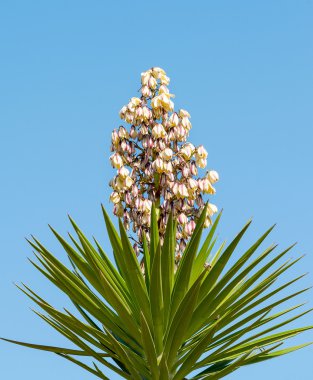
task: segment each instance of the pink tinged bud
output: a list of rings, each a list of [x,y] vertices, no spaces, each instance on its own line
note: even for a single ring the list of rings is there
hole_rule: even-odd
[[[173,170],[172,163],[170,162],[164,162],[164,171],[167,173],[171,173]]]
[[[216,171],[212,170],[207,173],[207,177],[212,184],[213,184],[219,181],[219,175]]]
[[[127,107],[125,106],[123,106],[119,113],[121,119],[124,119],[125,117],[125,115],[127,111]]]
[[[189,178],[188,177],[190,174],[190,170],[188,166],[184,166],[182,169],[182,174],[185,178]]]
[[[136,242],[133,246],[134,251],[137,257],[138,257],[140,252],[139,247],[137,243]]]
[[[126,151],[127,149],[128,144],[127,144],[125,140],[124,140],[120,143],[120,147],[122,151]]]
[[[125,200],[126,204],[131,205],[132,203],[132,198],[130,193],[128,191],[125,195]]]
[[[132,122],[133,124],[134,119],[134,115],[130,112],[126,112],[125,116],[125,120],[126,122],[131,124]]]
[[[122,167],[118,170],[118,175],[122,178],[124,179],[125,178],[129,175],[129,170],[124,166]]]
[[[194,207],[194,205],[195,201],[193,199],[189,199],[188,198],[187,203],[189,207]]]
[[[198,174],[198,170],[194,161],[192,161],[190,165],[190,171],[193,176],[196,176]]]
[[[195,179],[191,178],[189,178],[188,181],[188,185],[189,189],[193,192],[197,190],[198,188],[198,183]]]
[[[178,218],[178,222],[183,225],[187,224],[188,220],[187,216],[183,213],[182,213],[180,214],[179,214]]]
[[[206,150],[203,146],[204,145],[200,145],[196,150],[196,155],[197,159],[206,159],[208,155],[207,151]]]
[[[119,203],[121,199],[119,194],[118,193],[114,191],[114,192],[111,193],[110,197],[110,201],[115,204]]]
[[[160,151],[164,150],[166,146],[164,140],[162,139],[158,139],[155,145],[158,151]]]
[[[123,165],[123,160],[121,156],[117,153],[114,153],[114,154],[110,156],[110,160],[113,167],[118,169],[122,167]]]
[[[118,134],[119,138],[124,139],[128,139],[129,137],[129,135],[126,129],[122,126],[120,126],[118,132]]]
[[[143,109],[140,107],[139,106],[136,110],[135,114],[137,119],[141,119],[143,115]]]
[[[142,127],[141,125],[140,132],[143,136],[144,135],[148,135],[149,132],[147,126],[143,125]]]
[[[154,77],[150,77],[148,83],[148,87],[153,90],[156,88],[157,84],[157,82],[155,78]]]
[[[196,226],[194,221],[193,220],[189,222],[185,225],[184,232],[189,236],[191,236],[195,228],[195,226]]]
[[[138,189],[137,185],[133,185],[132,187],[132,191],[131,189],[133,197],[136,198],[138,195]]]
[[[113,146],[115,147],[117,146],[119,142],[119,138],[118,133],[115,129],[112,133],[112,138],[111,138]]]
[[[199,208],[202,208],[204,206],[204,202],[202,196],[200,195],[196,198],[196,202]]]
[[[180,198],[187,198],[189,196],[186,185],[181,183],[181,184],[178,185],[177,197]]]
[[[142,87],[141,91],[143,96],[147,98],[152,96],[152,92],[151,91],[147,85],[146,85]]]

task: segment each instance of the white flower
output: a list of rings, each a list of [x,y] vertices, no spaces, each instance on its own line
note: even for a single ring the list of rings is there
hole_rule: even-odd
[[[206,159],[208,155],[207,151],[206,150],[203,146],[204,145],[199,145],[201,146],[197,147],[196,151],[196,155],[197,159]]]
[[[163,138],[167,135],[165,130],[162,124],[157,124],[153,127],[152,131],[153,137],[158,138]]]
[[[207,173],[207,177],[212,184],[213,184],[219,181],[219,175],[216,171],[212,170]]]
[[[183,118],[184,117],[191,118],[190,114],[185,110],[181,109],[179,111],[179,117]]]
[[[125,179],[129,174],[129,170],[124,166],[123,166],[118,170],[118,174],[121,178]]]
[[[119,203],[121,199],[119,193],[114,191],[114,192],[111,193],[110,197],[110,201],[114,203],[114,204]]]
[[[112,166],[118,169],[122,167],[123,165],[123,160],[121,156],[117,153],[114,153],[114,154],[110,156],[110,159]]]
[[[181,150],[180,148],[179,154],[186,160],[190,160],[194,152],[194,146],[192,144],[188,143],[183,146]]]
[[[218,210],[217,206],[211,203],[208,203],[207,210],[207,215],[211,217],[212,216],[216,213],[218,212]]]
[[[168,148],[164,149],[160,154],[160,157],[165,160],[170,160],[172,158],[173,154],[173,153],[172,149]]]
[[[153,167],[155,171],[156,170],[159,174],[160,173],[164,172],[164,162],[161,158],[157,158],[153,163]]]

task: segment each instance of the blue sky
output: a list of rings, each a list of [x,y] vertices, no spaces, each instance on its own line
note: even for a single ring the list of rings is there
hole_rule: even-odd
[[[307,254],[286,279],[308,271],[312,271],[302,282],[303,287],[312,285],[313,243],[312,224],[313,206],[312,198],[313,128],[313,4],[312,0],[216,1],[132,1],[78,0],[30,1],[2,0],[0,7],[0,151],[1,183],[0,190],[1,260],[0,291],[1,297],[0,336],[46,344],[61,345],[67,343],[29,310],[32,305],[11,283],[24,281],[58,307],[68,305],[67,300],[31,267],[26,258],[33,255],[23,237],[35,234],[61,258],[63,253],[48,232],[47,222],[64,234],[69,228],[66,213],[71,214],[89,236],[93,234],[109,249],[100,212],[100,202],[110,209],[108,180],[114,174],[109,164],[109,141],[111,130],[121,124],[117,112],[139,88],[140,73],[152,66],[162,66],[171,78],[171,92],[176,94],[175,105],[191,112],[193,128],[189,139],[196,145],[203,143],[209,152],[209,166],[219,171],[221,179],[213,202],[225,210],[219,232],[221,239],[230,239],[252,215],[254,221],[246,242],[251,242],[273,222],[279,224],[269,241],[279,242],[282,248],[298,240],[293,255]],[[0,343],[0,377],[6,379],[92,379],[89,375],[73,365],[53,355]],[[228,377],[234,380],[277,378],[307,380],[313,372],[312,347],[289,356],[238,371]],[[312,292],[301,297],[300,301],[312,301]],[[293,342],[302,342],[313,338],[312,333]],[[312,317],[305,316],[302,323],[312,324]]]

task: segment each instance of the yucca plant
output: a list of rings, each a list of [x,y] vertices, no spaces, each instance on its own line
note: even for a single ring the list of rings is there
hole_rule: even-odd
[[[44,311],[35,313],[74,344],[77,348],[65,348],[11,341],[21,345],[54,353],[80,366],[101,379],[108,379],[103,367],[107,367],[125,379],[149,380],[220,379],[242,366],[263,361],[289,353],[307,345],[280,347],[285,341],[313,327],[309,326],[286,330],[282,328],[310,311],[293,312],[304,304],[298,304],[286,308],[285,304],[307,290],[291,291],[292,285],[304,276],[276,285],[276,281],[299,260],[280,262],[292,247],[277,253],[273,244],[257,253],[273,227],[269,228],[250,248],[239,254],[236,248],[250,225],[250,220],[229,244],[217,245],[216,230],[222,213],[212,223],[212,216],[217,210],[216,206],[202,200],[202,194],[216,192],[212,185],[219,179],[216,171],[208,171],[204,178],[193,179],[197,174],[197,168],[205,168],[207,153],[202,146],[196,148],[185,141],[191,126],[187,110],[171,114],[173,107],[167,87],[169,80],[162,69],[153,68],[142,74],[142,98],[132,98],[129,104],[121,110],[121,117],[132,124],[129,133],[123,126],[113,133],[111,163],[119,170],[111,185],[114,190],[110,197],[114,204],[114,212],[119,218],[119,233],[103,207],[103,214],[114,258],[113,264],[96,239],[90,241],[70,217],[76,236],[69,234],[70,243],[51,228],[70,260],[70,269],[57,258],[35,238],[29,241],[39,262],[31,261],[34,266],[70,299],[77,311],[56,309],[26,285],[19,288]],[[204,227],[210,227],[207,236],[202,240]],[[130,223],[133,227],[133,234],[129,231]]]

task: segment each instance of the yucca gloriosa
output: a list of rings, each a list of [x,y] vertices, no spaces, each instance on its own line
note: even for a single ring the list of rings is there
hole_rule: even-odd
[[[71,341],[77,348],[65,348],[10,341],[24,346],[52,352],[80,366],[101,379],[108,379],[102,367],[106,366],[123,378],[143,380],[190,379],[220,379],[242,366],[274,358],[306,346],[306,344],[284,348],[280,347],[285,341],[313,327],[309,326],[284,330],[280,329],[312,310],[306,310],[294,316],[293,312],[304,304],[286,308],[278,308],[307,290],[283,292],[304,276],[297,277],[275,287],[276,280],[295,264],[299,259],[278,264],[293,246],[275,255],[275,245],[271,245],[260,254],[256,253],[273,228],[269,228],[254,244],[241,255],[234,253],[251,222],[246,224],[230,244],[217,246],[215,234],[221,212],[212,224],[211,218],[216,209],[213,205],[203,202],[201,192],[214,194],[212,184],[219,176],[213,171],[206,178],[210,184],[198,181],[200,189],[189,191],[194,182],[183,183],[191,177],[183,173],[187,165],[192,173],[189,152],[190,144],[181,146],[169,139],[159,150],[160,141],[156,136],[157,145],[156,152],[152,150],[138,155],[138,162],[158,161],[146,175],[150,179],[141,183],[142,177],[132,173],[126,186],[127,171],[120,172],[113,183],[114,193],[111,197],[114,203],[114,213],[119,217],[119,233],[103,207],[103,213],[115,263],[111,262],[97,240],[90,241],[70,217],[77,239],[70,234],[71,244],[51,228],[69,258],[71,269],[57,259],[35,238],[29,241],[39,262],[31,261],[33,265],[68,297],[79,313],[67,310],[59,311],[25,285],[19,288],[45,311],[36,313],[51,326]],[[168,126],[167,104],[161,112],[156,101],[158,86],[149,81],[154,74],[151,68],[148,80],[143,73],[143,99],[152,98],[154,119],[145,124],[148,135],[152,133],[149,123],[161,117],[162,125]],[[137,162],[132,152],[112,159],[119,170]],[[172,150],[179,159],[175,174],[166,171],[172,155],[169,151],[162,155],[166,148]],[[128,140],[122,129],[123,138],[112,134],[113,150],[121,148],[120,144]],[[130,221],[135,226],[134,232],[140,229],[136,243],[132,245],[128,231]],[[168,79],[162,69],[155,69],[155,77],[161,80],[161,87]],[[198,150],[195,163],[204,168],[203,148]],[[210,229],[205,239],[201,240],[203,229],[210,224]],[[143,123],[133,119],[133,128]],[[135,115],[137,106],[129,106]],[[172,191],[168,200],[167,185]],[[157,133],[163,133],[159,126]],[[163,174],[170,178],[163,180]],[[142,198],[138,200],[138,191]],[[194,205],[196,199],[198,210]]]

